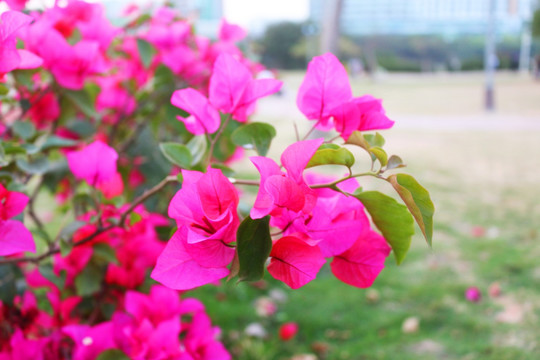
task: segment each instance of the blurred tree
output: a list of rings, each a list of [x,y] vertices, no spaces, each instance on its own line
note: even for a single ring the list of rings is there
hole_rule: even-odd
[[[291,22],[281,22],[269,26],[260,40],[261,52],[261,62],[266,66],[271,68],[288,69],[300,69],[306,67],[305,51],[297,50],[303,46],[299,45],[303,42],[304,36],[302,32],[302,24]]]
[[[531,25],[532,35],[534,38],[539,39],[540,39],[540,8],[534,11]]]

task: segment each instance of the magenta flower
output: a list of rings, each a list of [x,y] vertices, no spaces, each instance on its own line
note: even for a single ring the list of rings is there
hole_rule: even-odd
[[[350,285],[362,288],[370,287],[384,267],[384,263],[391,250],[390,246],[388,245],[383,237],[374,231],[369,231],[367,234],[358,238],[351,248],[339,255],[335,256],[331,264],[332,273],[340,280]]]
[[[0,14],[0,74],[9,72],[16,69],[30,69],[39,67],[43,63],[42,59],[27,50],[17,49],[16,42],[17,44],[16,36],[18,31],[29,24],[33,20],[31,17],[16,11],[8,11]]]
[[[325,139],[317,139],[298,142],[289,146],[283,153],[281,157],[282,166],[286,169],[286,175],[281,171],[279,166],[272,160],[268,158],[259,156],[250,158],[250,159],[261,175],[259,191],[255,202],[250,214],[251,218],[258,219],[270,214],[274,216],[279,214],[286,210],[297,212],[303,211],[307,213],[314,207],[316,200],[316,194],[306,183],[303,178],[303,172],[310,159]]]
[[[77,179],[84,180],[92,186],[97,186],[114,180],[117,172],[117,167],[116,163],[118,158],[118,154],[115,150],[99,140],[97,140],[79,151],[75,151],[67,154],[67,159],[69,167],[71,171]]]
[[[299,288],[316,278],[317,273],[324,264],[325,260],[319,248],[309,244],[299,237],[293,235],[286,236],[278,240],[274,243],[270,254],[271,260],[267,271],[275,278],[286,283],[293,289]]]
[[[191,114],[191,116],[184,118],[178,116],[178,120],[183,121],[188,131],[196,135],[204,134],[206,133],[211,134],[217,131],[220,125],[220,114],[210,103],[207,98],[198,91],[191,88],[176,90],[171,97],[171,104],[182,109]]]
[[[21,213],[28,203],[29,199],[25,194],[17,192],[9,191],[0,183],[0,256],[10,255],[26,251],[36,252],[35,244],[32,235],[28,229],[19,221],[10,219]]]
[[[300,110],[308,119],[317,121],[317,127],[324,130],[332,128],[332,119],[336,130],[347,140],[351,133],[356,130],[362,131],[391,128],[394,122],[386,117],[381,101],[368,95],[357,98],[353,98],[346,70],[336,57],[331,52],[316,57],[309,63],[305,78],[299,90],[297,98],[297,105]]]
[[[184,180],[182,189],[173,197],[169,206],[169,216],[177,221],[178,230],[171,239],[157,261],[156,267],[152,273],[152,278],[173,289],[186,290],[216,281],[228,275],[229,271],[226,267],[232,260],[234,256],[234,248],[227,244],[235,241],[236,231],[240,222],[236,211],[238,204],[238,195],[236,189],[220,171],[215,169],[208,169],[208,173],[182,170]]]
[[[246,31],[241,27],[237,25],[227,22],[226,19],[222,19],[220,26],[219,32],[218,36],[221,41],[228,42],[236,42],[240,41],[246,37]]]
[[[465,299],[471,302],[479,302],[482,298],[482,294],[478,287],[469,287],[465,292]]]

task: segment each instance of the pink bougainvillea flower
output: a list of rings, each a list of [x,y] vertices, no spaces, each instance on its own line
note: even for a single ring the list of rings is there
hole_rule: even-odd
[[[16,36],[19,30],[28,25],[33,20],[31,17],[16,11],[8,11],[0,14],[0,74],[9,72],[16,69],[27,69],[36,68],[42,65],[43,62],[41,58],[29,51],[21,49],[17,49],[16,42],[17,44]]]
[[[282,341],[288,341],[295,337],[298,331],[298,324],[294,322],[289,322],[281,325],[279,329],[279,336]]]
[[[178,116],[178,120],[183,121],[187,130],[196,135],[204,134],[206,133],[211,134],[217,131],[220,125],[220,114],[209,102],[207,98],[198,91],[191,88],[176,90],[171,97],[171,103],[175,106],[180,108],[191,114],[191,116],[184,118]]]
[[[151,276],[156,280],[174,289],[190,289],[225,277],[230,272],[226,267],[232,260],[234,256],[234,248],[227,245],[234,240],[239,223],[237,212],[238,196],[236,189],[218,169],[208,169],[207,173],[192,171],[182,170],[183,180],[183,186],[172,199],[169,208],[169,216],[176,220],[179,229],[158,259],[157,264]]]
[[[309,63],[305,78],[299,89],[297,97],[297,105],[300,110],[308,119],[320,121],[322,125],[325,125],[331,116],[334,109],[352,98],[352,94],[346,70],[336,57],[332,53],[327,53],[320,56],[314,57]]]
[[[96,359],[104,350],[115,348],[114,337],[114,330],[112,322],[104,322],[94,326],[84,325],[69,325],[62,328],[62,332],[66,335],[69,336],[74,343],[73,358],[75,360],[89,360]]]
[[[249,69],[233,56],[226,53],[220,54],[214,64],[212,76],[210,80],[209,95],[210,103],[216,108],[224,113],[231,114],[233,118],[241,122],[245,122],[247,118],[254,110],[255,101],[260,98],[278,92],[282,85],[282,82],[274,79],[253,79]]]
[[[309,245],[306,241],[294,235],[290,235],[277,240],[273,245],[270,255],[271,260],[268,266],[268,272],[275,278],[286,283],[293,289],[299,288],[316,278],[317,273],[324,264],[325,260],[319,248],[316,246]]]
[[[13,10],[20,11],[24,9],[28,0],[5,0],[5,1],[12,11]]]
[[[382,101],[369,95],[366,95],[361,97],[355,98],[348,102],[336,108],[332,113],[336,129],[346,141],[354,130],[365,131],[391,128],[395,123],[387,117],[382,106]]]
[[[67,154],[67,160],[70,169],[77,179],[85,180],[89,184],[93,186],[97,186],[102,183],[108,182],[113,180],[117,171],[117,164],[118,155],[115,150],[101,141],[98,140],[86,146],[82,150],[72,152]]]
[[[390,128],[395,123],[386,116],[380,100],[369,95],[353,98],[346,70],[336,57],[331,52],[316,57],[309,63],[305,78],[300,87],[297,98],[297,105],[300,110],[308,119],[317,121],[317,127],[324,130],[330,130],[333,120],[335,128],[345,140],[356,130],[364,131]]]
[[[43,95],[34,94],[30,99],[30,105],[28,112],[29,117],[38,129],[42,129],[48,125],[53,122],[59,117],[61,112],[59,103],[56,96],[53,92],[49,92]]]
[[[21,213],[28,203],[29,199],[25,194],[17,192],[9,191],[0,183],[0,256],[10,255],[25,251],[36,252],[35,244],[32,235],[28,229],[19,221],[10,219]]]
[[[303,172],[310,159],[325,139],[321,139],[307,140],[298,142],[291,145],[284,151],[281,157],[282,166],[286,169],[286,174],[282,173],[278,165],[272,160],[268,158],[259,156],[250,158],[250,159],[261,175],[260,186],[255,203],[250,213],[251,218],[256,219],[261,218],[269,214],[273,215],[277,215],[283,210],[291,210],[295,212],[303,211],[308,212],[312,209],[316,201],[316,196],[314,191],[308,187],[303,178]]]
[[[192,322],[189,327],[185,336],[184,342],[187,353],[195,359],[206,360],[230,360],[231,356],[220,342],[216,340],[219,334],[219,328],[213,327],[207,314],[203,312],[196,312],[193,316]],[[186,358],[187,360],[192,358]]]
[[[246,37],[246,31],[241,27],[237,25],[227,22],[226,19],[222,19],[220,26],[219,32],[218,36],[221,41],[230,42],[236,42],[240,41]]]
[[[359,237],[352,247],[340,255],[335,256],[331,264],[331,269],[334,275],[342,281],[350,285],[361,288],[366,288],[371,286],[376,278],[384,267],[384,263],[391,250],[390,246],[386,242],[382,236],[372,230],[363,236]]]

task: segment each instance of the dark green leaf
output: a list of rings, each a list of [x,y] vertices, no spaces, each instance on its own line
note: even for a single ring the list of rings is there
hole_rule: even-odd
[[[388,178],[393,186],[400,196],[417,222],[426,240],[430,246],[432,245],[433,223],[433,217],[435,209],[428,191],[417,182],[415,178],[407,174],[395,174],[397,175],[392,175]]]
[[[222,164],[215,163],[210,166],[213,168],[221,170],[224,175],[228,177],[231,177],[235,175],[234,170]]]
[[[248,216],[242,222],[239,227],[237,233],[237,251],[240,265],[239,274],[240,281],[252,281],[262,279],[264,272],[264,266],[272,247],[272,242],[270,234],[269,223],[270,217],[267,216],[263,218],[254,220]]]
[[[75,284],[77,295],[82,296],[88,296],[93,294],[99,291],[101,287],[101,283],[103,279],[103,273],[99,267],[94,264],[90,264],[85,266],[81,273],[75,278]]]
[[[111,263],[118,264],[118,260],[116,256],[115,250],[108,244],[104,243],[98,243],[93,246],[94,254],[94,256],[100,258],[106,262],[104,263]]]
[[[400,157],[396,155],[392,155],[388,160],[388,162],[386,168],[388,170],[394,169],[397,168],[405,167],[407,165],[405,165]]]
[[[255,148],[258,154],[262,156],[266,156],[272,140],[276,135],[276,129],[271,125],[266,123],[255,122],[241,126],[232,133],[231,138],[236,145],[251,148]]]
[[[149,67],[152,61],[153,57],[156,52],[156,51],[153,45],[147,41],[143,39],[138,38],[137,41],[137,45],[139,54],[141,58],[143,65],[147,68]]]
[[[355,161],[354,155],[347,149],[334,144],[322,144],[310,160],[306,167],[307,168],[323,165],[342,165],[350,168],[354,165]],[[332,146],[326,146],[328,145],[334,145]]]
[[[98,117],[98,113],[96,112],[94,103],[90,95],[87,91],[83,90],[76,91],[72,90],[64,90],[64,94],[86,115],[92,118]]]
[[[19,145],[11,142],[4,142],[3,144],[4,150],[6,155],[13,154],[26,154],[26,149]]]
[[[68,129],[76,133],[81,137],[86,138],[84,137],[88,137],[96,132],[96,127],[91,122],[84,120],[72,120],[74,121],[70,121],[67,125]]]
[[[203,158],[206,152],[207,148],[207,141],[205,135],[201,135],[197,136],[194,136],[186,145],[192,155],[192,159],[191,166],[198,164]]]
[[[28,174],[37,175],[41,175],[47,173],[50,169],[51,164],[46,157],[42,157],[38,158],[31,161],[28,161],[24,159],[17,159],[16,162],[17,165],[20,169]]]
[[[59,277],[54,273],[53,268],[51,265],[40,265],[38,269],[39,269],[40,274],[55,285],[58,289],[63,290],[65,282],[65,278],[66,274],[65,272],[61,272]]]
[[[16,295],[17,290],[16,283],[16,266],[8,264],[0,265],[0,301],[7,303],[12,303],[13,299]]]
[[[410,246],[411,238],[414,233],[414,221],[406,206],[399,203],[393,198],[376,191],[369,191],[365,192],[358,192],[353,194],[356,198],[360,200],[369,213],[375,225],[381,232],[384,237],[393,249],[397,264],[402,262]]]
[[[44,150],[51,148],[55,148],[70,147],[75,145],[78,143],[75,141],[70,139],[64,138],[54,135],[49,135],[41,145],[41,149]]]
[[[129,360],[130,358],[123,352],[117,349],[111,349],[103,352],[95,359],[98,360]]]
[[[12,127],[13,132],[19,137],[25,140],[27,140],[31,138],[36,134],[36,130],[34,125],[30,122],[22,121],[15,121]]]
[[[161,143],[160,142],[159,147],[162,153],[165,157],[170,162],[183,168],[188,168],[191,166],[193,159],[192,155],[189,149],[185,145],[169,142]]]

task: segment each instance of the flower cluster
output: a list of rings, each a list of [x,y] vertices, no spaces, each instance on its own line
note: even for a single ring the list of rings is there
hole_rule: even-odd
[[[433,207],[428,193],[410,174],[387,173],[405,167],[399,156],[386,154],[382,135],[362,132],[390,128],[394,123],[385,114],[381,101],[370,96],[353,97],[345,69],[333,54],[318,55],[310,63],[297,97],[298,108],[314,126],[282,151],[279,162],[266,155],[277,132],[273,125],[250,120],[259,99],[278,93],[283,82],[272,78],[257,78],[263,67],[247,59],[236,44],[247,36],[244,30],[223,20],[214,41],[196,34],[192,23],[167,6],[148,11],[132,5],[125,10],[126,23],[120,27],[110,24],[102,5],[79,0],[57,1],[51,9],[24,12],[26,1],[6,1],[12,10],[0,14],[0,217],[0,359],[90,359],[107,358],[203,360],[231,359],[220,339],[220,330],[213,326],[201,302],[184,296],[183,291],[237,277],[241,281],[260,280],[266,272],[295,290],[314,280],[328,261],[331,272],[343,282],[362,289],[372,285],[392,250],[399,264],[408,250],[416,221],[427,240],[431,242]],[[365,191],[357,180],[365,175],[388,182],[405,203],[376,191]],[[285,324],[279,336],[285,341],[298,332],[295,323]],[[342,167],[331,176],[313,170],[322,164]],[[369,153],[369,171],[357,172],[357,168],[366,165],[356,151]],[[315,129],[326,131],[322,138],[309,137]],[[247,151],[255,151],[248,161],[238,162]]]

